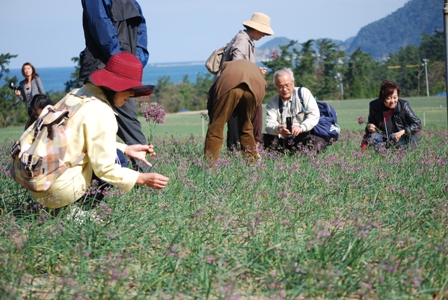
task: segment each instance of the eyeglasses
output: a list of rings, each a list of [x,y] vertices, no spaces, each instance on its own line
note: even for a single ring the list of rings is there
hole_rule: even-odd
[[[276,85],[277,90],[289,89],[292,85],[292,83],[286,83],[288,84],[280,85]]]

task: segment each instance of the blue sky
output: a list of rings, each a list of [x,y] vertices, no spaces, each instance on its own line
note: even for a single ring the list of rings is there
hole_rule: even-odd
[[[243,27],[241,23],[250,19],[253,12],[263,12],[271,17],[271,26],[275,33],[272,37],[264,37],[255,45],[261,45],[274,37],[285,37],[297,40],[301,43],[310,39],[327,38],[343,40],[355,36],[362,27],[387,16],[401,7],[410,0],[278,0],[274,1],[254,0],[229,0],[225,1],[205,0],[139,0],[147,21],[150,58],[149,63],[195,61],[204,61],[214,49],[226,43]],[[79,0],[0,0],[0,17],[0,53],[16,54],[19,56],[11,61],[9,68],[20,68],[23,63],[29,61],[38,67],[56,67],[73,66],[72,57],[77,56],[84,47],[82,24],[82,8]]]

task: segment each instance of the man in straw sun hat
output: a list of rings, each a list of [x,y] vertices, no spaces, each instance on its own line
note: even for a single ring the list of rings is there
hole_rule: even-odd
[[[270,17],[263,13],[259,12],[254,12],[250,20],[248,20],[242,23],[245,28],[244,30],[240,30],[227,45],[223,57],[223,62],[228,61],[240,60],[241,59],[256,63],[255,56],[255,46],[254,41],[259,41],[263,36],[275,34],[273,30],[270,26]],[[231,151],[239,147],[240,139],[238,132],[238,125],[237,118],[234,116],[228,120],[227,143],[227,148]],[[260,104],[254,115],[252,121],[254,128],[254,137],[257,143],[262,143],[262,108]],[[260,72],[264,75],[266,72],[266,68],[260,68]]]
[[[219,159],[223,141],[223,134],[225,124],[232,115],[236,116],[238,121],[238,131],[241,138],[241,146],[243,155],[249,158],[250,163],[260,159],[253,134],[253,126],[252,122],[254,113],[260,105],[265,96],[266,82],[257,65],[246,60],[236,60],[223,63],[222,71],[209,91],[210,98],[214,100],[207,103],[207,107],[210,121],[207,132],[204,152],[206,158],[213,162]]]
[[[67,163],[74,161],[81,153],[85,153],[85,157],[59,176],[47,192],[30,192],[33,198],[38,202],[50,208],[57,208],[65,206],[83,198],[93,179],[97,180],[101,183],[110,184],[128,192],[137,184],[155,189],[163,189],[169,181],[168,177],[155,173],[142,173],[125,167],[127,164],[126,157],[138,159],[151,168],[151,164],[145,159],[148,152],[152,157],[155,153],[152,145],[127,145],[116,142],[116,135],[118,128],[117,122],[113,108],[122,106],[132,97],[150,95],[154,89],[154,85],[142,85],[143,66],[137,57],[127,52],[122,52],[112,56],[104,68],[92,73],[82,88],[73,90],[55,106],[58,107],[63,102],[69,105],[83,104],[76,113],[66,121],[68,136],[66,153],[62,160]]]

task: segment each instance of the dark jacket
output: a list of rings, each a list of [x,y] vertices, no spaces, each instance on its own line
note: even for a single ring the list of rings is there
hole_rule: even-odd
[[[136,0],[82,0],[83,12],[83,25],[86,48],[80,53],[80,62],[81,66],[78,84],[81,87],[86,78],[93,72],[103,68],[111,56],[120,52],[129,52],[138,57],[144,67],[147,63],[149,56],[147,48],[147,30],[145,18],[143,16],[141,8]]]
[[[399,99],[396,106],[393,110],[390,116],[391,120],[394,125],[399,131],[404,129],[406,134],[413,135],[422,129],[420,119],[416,116],[409,105],[408,101],[401,99]],[[368,124],[373,124],[377,127],[384,132],[386,132],[385,127],[384,121],[384,117],[386,110],[384,105],[379,98],[370,102],[369,109]],[[366,133],[369,133],[367,127],[366,128]],[[388,132],[392,133],[389,127]]]
[[[339,132],[340,132],[339,128],[337,124],[337,115],[334,109],[328,103],[324,102],[316,102],[319,108],[320,116],[318,124],[314,126],[312,130],[314,134],[323,138],[327,141],[330,141],[330,139],[337,141],[339,137]]]
[[[17,99],[13,105],[16,106],[20,101],[24,101],[25,102],[27,111],[29,116],[34,115],[34,113],[32,110],[30,105],[33,97],[37,94],[45,94],[45,90],[43,86],[42,82],[39,76],[35,76],[31,81],[31,87],[29,93],[26,93],[26,79],[25,79],[21,81],[20,82],[18,87],[21,93],[21,97],[17,97]]]

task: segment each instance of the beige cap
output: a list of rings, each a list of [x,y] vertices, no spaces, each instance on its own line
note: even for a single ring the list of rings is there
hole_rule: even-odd
[[[245,26],[252,28],[261,32],[267,35],[271,35],[275,33],[274,32],[270,26],[270,17],[265,14],[258,12],[254,12],[251,19],[242,23]]]

